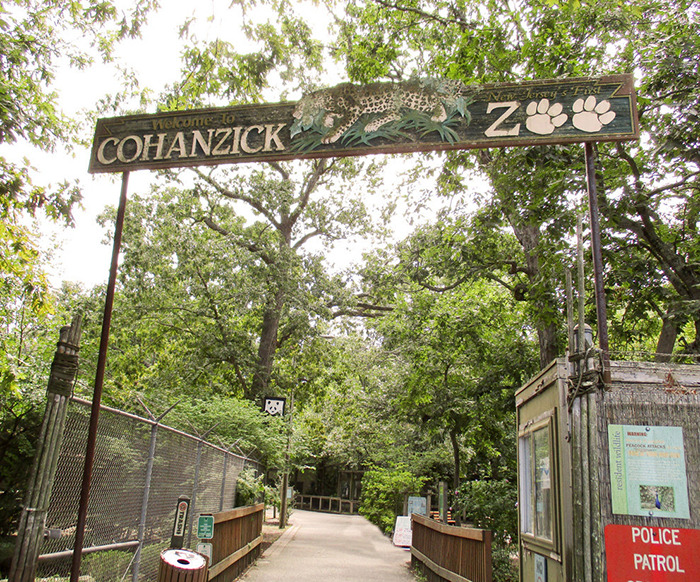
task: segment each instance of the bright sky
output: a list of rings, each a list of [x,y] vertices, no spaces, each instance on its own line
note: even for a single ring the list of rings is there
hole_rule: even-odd
[[[72,153],[65,151],[29,153],[14,147],[13,157],[27,154],[45,182],[54,182],[79,180],[83,187],[84,209],[75,211],[76,229],[64,229],[49,225],[41,226],[46,235],[45,244],[51,246],[50,241],[60,244],[60,249],[54,256],[51,279],[57,287],[64,281],[75,281],[91,287],[107,280],[112,249],[111,243],[103,244],[107,233],[97,224],[96,219],[106,206],[117,206],[120,192],[121,174],[88,174],[89,150],[79,148]],[[240,8],[228,0],[211,0],[199,4],[168,2],[167,8],[150,17],[141,39],[124,43],[118,51],[118,61],[136,70],[141,83],[151,88],[156,96],[167,84],[179,79],[179,52],[170,48],[179,46],[178,27],[188,17],[197,16],[199,25],[193,29],[199,40],[211,40],[218,38],[228,40],[244,38],[237,28],[240,17]],[[61,107],[69,115],[92,108],[101,97],[119,89],[119,79],[113,66],[102,65],[83,71],[67,68],[57,73],[57,87],[61,96]],[[146,191],[155,174],[145,170],[130,173],[129,180],[129,192]],[[319,22],[316,27],[316,37],[326,36],[325,23]],[[343,80],[330,72],[325,84],[332,85]],[[306,13],[320,14],[317,6],[313,8],[299,8]],[[94,128],[86,128],[86,137],[91,139]],[[270,100],[277,101],[279,97],[271,94]],[[291,95],[290,99],[297,99],[301,95]]]
[[[88,175],[87,170],[89,159],[89,148],[79,148],[72,152],[61,150],[48,154],[15,147],[9,155],[16,159],[26,155],[45,182],[80,181],[84,192],[83,210],[75,209],[76,227],[70,230],[42,224],[42,229],[46,236],[45,245],[60,244],[60,249],[54,257],[51,279],[57,286],[64,280],[81,282],[88,287],[104,282],[108,276],[112,250],[111,244],[103,244],[106,232],[97,224],[96,219],[106,206],[117,206],[119,198],[121,175]],[[207,2],[168,2],[166,6],[150,17],[140,39],[125,42],[118,48],[117,61],[135,70],[141,83],[149,87],[156,96],[168,84],[177,80],[180,67],[179,52],[170,48],[182,46],[178,37],[180,25],[188,18],[196,15],[199,24],[192,29],[200,40],[243,38],[236,30],[236,22],[240,20],[240,9],[228,0],[211,0]],[[68,115],[74,115],[84,110],[92,109],[101,97],[118,90],[120,80],[113,65],[98,65],[82,71],[67,67],[62,68],[56,76],[61,108]],[[130,173],[129,192],[146,191],[154,175],[147,170]],[[94,128],[87,127],[85,136],[91,139]]]

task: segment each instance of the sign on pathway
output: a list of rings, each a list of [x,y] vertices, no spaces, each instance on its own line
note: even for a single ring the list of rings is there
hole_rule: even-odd
[[[395,83],[374,83],[360,86],[346,83],[306,95],[298,102],[205,109],[98,119],[88,171],[94,173],[167,168],[244,162],[426,151],[637,139],[639,134],[632,75],[617,75],[597,78],[561,79],[477,86],[470,86],[447,79],[426,79]]]

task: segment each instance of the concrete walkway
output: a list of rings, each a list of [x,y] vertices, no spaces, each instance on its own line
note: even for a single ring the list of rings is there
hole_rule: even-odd
[[[290,525],[284,533],[241,578],[241,582],[332,582],[336,581],[351,582],[416,582],[409,569],[411,552],[395,547],[376,527],[360,516],[329,514],[295,510],[289,520]]]

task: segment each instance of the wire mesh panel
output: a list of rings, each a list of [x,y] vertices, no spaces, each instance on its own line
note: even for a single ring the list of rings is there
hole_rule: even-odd
[[[197,544],[196,534],[189,529],[199,513],[212,513],[234,507],[236,479],[244,467],[250,465],[258,469],[257,464],[190,435],[133,415],[101,406],[95,457],[87,516],[81,574],[91,576],[96,582],[122,580],[156,581],[160,552],[169,546],[178,497],[191,497],[190,525],[184,542],[192,548]],[[70,406],[46,524],[53,532],[42,545],[38,577],[66,576],[70,571],[71,553],[74,543],[91,403],[75,398]],[[149,461],[152,444],[155,455]]]

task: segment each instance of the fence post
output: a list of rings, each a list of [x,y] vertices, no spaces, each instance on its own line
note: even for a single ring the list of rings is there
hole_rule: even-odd
[[[132,569],[132,578],[133,582],[137,582],[139,574],[141,555],[145,533],[145,527],[150,490],[157,437],[158,425],[157,422],[151,426],[151,432],[149,448],[149,454],[147,462],[146,474],[138,533],[138,538],[139,544],[137,548]]]
[[[198,440],[196,461],[195,470],[194,482],[191,500],[190,512],[191,518],[188,526],[187,545],[190,546],[191,544],[193,523],[196,510],[196,496],[198,488],[202,448],[203,446],[203,441],[200,437]]]
[[[9,578],[10,582],[28,582],[34,580],[40,548],[43,538],[47,513],[62,441],[68,405],[78,370],[78,355],[81,332],[81,316],[75,316],[70,326],[64,326],[60,331],[60,338],[53,361],[47,389],[47,404],[37,445],[30,478],[27,486]]]
[[[227,472],[227,468],[229,453],[227,449],[224,455],[224,459],[222,479],[220,499],[219,507],[219,511],[222,512],[223,508],[225,493],[226,478]]]
[[[140,399],[139,401],[153,422],[151,429],[149,448],[149,453],[147,461],[146,474],[138,533],[138,540],[139,544],[136,551],[132,568],[132,581],[137,582],[139,574],[141,557],[145,534],[145,529],[152,477],[153,468],[157,438],[158,427],[165,416],[179,404],[179,401],[169,408],[162,414],[157,419]]]

